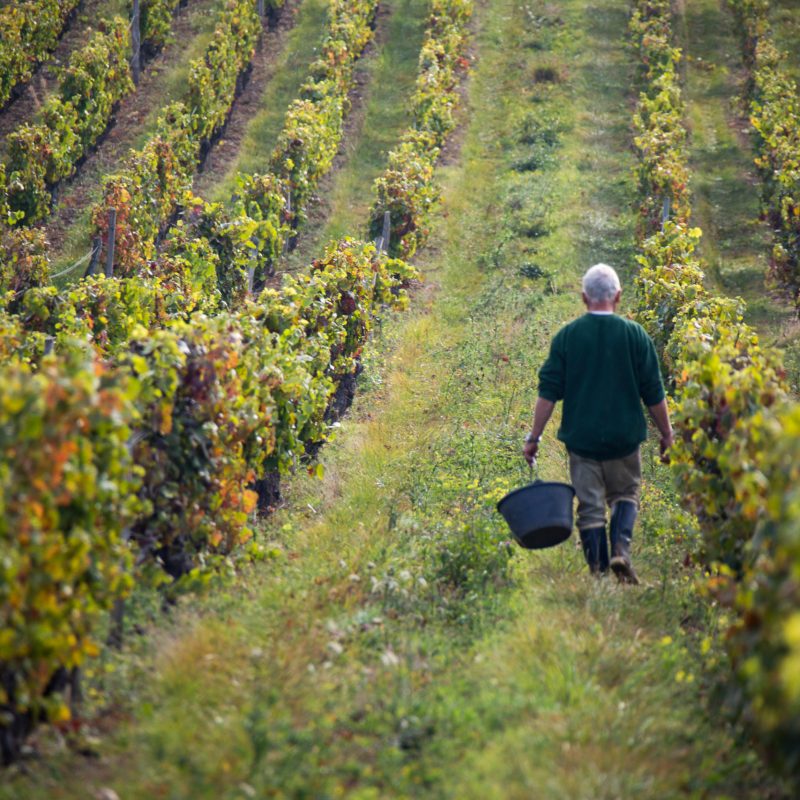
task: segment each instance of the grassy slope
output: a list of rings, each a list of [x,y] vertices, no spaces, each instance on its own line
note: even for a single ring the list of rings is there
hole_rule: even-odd
[[[786,64],[790,67],[795,80],[800,84],[800,48],[797,47],[800,40],[800,0],[778,0],[771,4],[772,15],[771,20],[776,43],[786,55]]]
[[[0,797],[79,797],[110,786],[122,797],[459,798],[780,797],[735,729],[708,706],[714,679],[702,671],[716,650],[700,655],[701,643],[715,625],[715,611],[697,598],[682,567],[680,537],[687,524],[664,488],[665,475],[648,450],[646,504],[637,555],[646,586],[633,590],[588,577],[573,543],[542,553],[509,552],[493,500],[524,478],[518,451],[533,395],[535,374],[554,330],[581,310],[575,292],[582,268],[591,260],[630,263],[632,239],[630,157],[626,147],[629,78],[620,41],[626,10],[617,0],[568,0],[549,10],[542,28],[541,8],[500,0],[481,8],[477,67],[470,85],[471,114],[459,158],[442,171],[447,207],[421,265],[428,278],[408,316],[388,321],[383,342],[371,351],[357,407],[325,454],[325,482],[298,479],[292,486],[289,508],[267,522],[262,535],[274,545],[275,559],[249,570],[235,586],[179,609],[159,631],[108,663],[116,703],[99,762],[50,759],[30,777],[7,782]],[[562,130],[560,148],[549,152],[550,168],[535,172],[510,169],[531,154],[519,135],[526,114],[551,118]],[[564,477],[564,457],[550,430],[543,446],[542,475]],[[534,82],[536,67],[554,66],[567,80],[557,88]]]
[[[380,5],[389,18],[382,26],[385,32],[369,55],[358,64],[356,78],[359,85],[365,88],[354,109],[348,132],[333,172],[320,187],[320,203],[312,209],[310,221],[286,265],[290,269],[303,267],[329,240],[346,235],[363,235],[369,210],[374,199],[372,184],[386,166],[386,156],[410,122],[408,100],[414,87],[428,4],[425,0],[390,0]]]
[[[759,219],[760,208],[758,180],[753,165],[754,154],[748,139],[748,123],[738,115],[735,99],[741,91],[741,64],[740,47],[731,16],[714,0],[693,0],[684,4],[680,40],[685,55],[686,91],[692,135],[691,144],[695,221],[704,231],[701,252],[720,291],[727,294],[742,296],[748,304],[747,321],[756,327],[766,343],[785,348],[789,378],[797,392],[800,387],[800,326],[791,305],[776,291],[769,290],[765,285],[771,242],[769,230]]]

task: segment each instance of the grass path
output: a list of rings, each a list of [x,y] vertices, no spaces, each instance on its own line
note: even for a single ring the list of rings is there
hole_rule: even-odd
[[[318,54],[327,21],[327,2],[323,0],[303,0],[286,8],[285,13],[292,15],[291,29],[283,42],[266,79],[259,92],[242,115],[241,130],[236,132],[235,141],[229,141],[227,129],[222,144],[235,147],[235,154],[222,157],[220,164],[215,164],[216,159],[212,153],[208,168],[196,176],[194,190],[210,201],[228,202],[235,187],[235,176],[240,172],[247,174],[267,172],[270,158],[283,124],[286,112],[292,101],[298,97],[300,88],[307,78],[310,66]]]
[[[427,0],[386,0],[379,5],[380,20],[375,44],[356,67],[357,96],[347,120],[344,139],[331,173],[323,179],[318,192],[318,201],[310,210],[309,221],[300,234],[297,247],[286,260],[286,269],[301,269],[322,250],[328,241],[347,235],[363,236],[374,197],[373,182],[386,166],[386,157],[410,122],[409,103],[417,75],[419,53],[429,8]]]
[[[576,291],[582,270],[592,259],[630,265],[633,238],[628,55],[620,42],[628,10],[617,0],[566,0],[546,8],[513,0],[494,0],[478,10],[477,67],[469,84],[469,123],[461,134],[459,154],[441,171],[446,203],[420,265],[427,279],[408,315],[387,321],[382,341],[370,350],[357,404],[324,454],[325,481],[296,478],[287,508],[265,523],[261,536],[273,555],[201,602],[188,601],[122,655],[108,657],[89,689],[104,688],[114,701],[97,714],[99,759],[55,755],[0,788],[0,797],[63,798],[94,796],[199,798],[571,798],[783,798],[736,727],[726,720],[714,676],[716,610],[698,597],[682,561],[689,527],[649,449],[645,459],[645,505],[636,554],[645,585],[634,590],[590,578],[573,543],[539,554],[512,549],[493,502],[526,477],[518,451],[533,399],[535,376],[554,330],[581,311]],[[542,477],[564,477],[564,456],[550,429],[542,446]]]
[[[731,15],[721,7],[719,0],[694,0],[681,5],[682,18],[678,31],[685,58],[686,92],[691,130],[691,157],[694,218],[704,233],[700,251],[710,268],[709,272],[722,293],[741,296],[747,301],[748,311],[747,321],[755,326],[765,342],[785,349],[789,378],[796,392],[800,389],[800,325],[791,304],[776,291],[768,289],[765,283],[772,242],[769,230],[760,220],[759,182],[753,165],[754,154],[748,136],[748,122],[738,111],[736,99],[740,94],[742,80],[740,46]]]
[[[771,22],[775,39],[777,45],[784,53],[786,58],[785,62],[792,71],[794,79],[800,84],[800,48],[797,47],[800,40],[800,0],[778,0],[771,4]]]

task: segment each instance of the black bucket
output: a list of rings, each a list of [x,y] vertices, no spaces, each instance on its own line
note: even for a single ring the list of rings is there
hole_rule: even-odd
[[[571,534],[573,522],[573,499],[576,492],[571,485],[558,482],[547,482],[536,480],[534,483],[511,492],[501,499],[497,505],[497,509],[504,517],[518,543],[525,549],[540,549],[555,546],[566,540]]]

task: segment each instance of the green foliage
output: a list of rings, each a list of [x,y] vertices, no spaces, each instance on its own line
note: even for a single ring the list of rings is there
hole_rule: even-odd
[[[637,258],[639,269],[636,276],[636,285],[639,304],[638,320],[646,329],[656,344],[658,352],[663,354],[672,335],[678,313],[687,303],[706,294],[703,284],[704,275],[697,259],[693,254],[702,232],[698,229],[690,230],[674,223],[667,223],[663,230],[652,235],[641,243],[642,252]]]
[[[121,172],[105,179],[103,200],[92,209],[92,223],[97,234],[101,236],[105,246],[108,238],[108,209],[116,209],[115,268],[123,276],[131,275],[144,268],[146,262],[154,258],[157,239],[177,210],[178,204],[191,187],[191,181],[199,154],[199,143],[192,137],[192,118],[182,103],[174,103],[163,110],[156,127],[156,132],[141,151],[131,152]]]
[[[0,471],[5,526],[0,524],[3,578],[0,594],[4,633],[0,639],[0,674],[11,677],[0,699],[16,714],[36,708],[55,669],[76,666],[96,649],[92,635],[98,614],[129,588],[130,551],[120,536],[125,528],[134,547],[137,565],[159,564],[174,578],[199,574],[239,548],[250,539],[249,518],[255,503],[252,481],[268,472],[292,470],[311,446],[325,440],[329,429],[325,411],[340,379],[357,371],[359,356],[376,317],[386,305],[405,307],[404,285],[417,274],[403,262],[376,256],[373,246],[345,240],[332,246],[307,274],[286,277],[280,290],[269,290],[234,313],[190,316],[192,294],[181,288],[185,271],[146,280],[96,277],[60,294],[54,287],[27,291],[18,316],[0,315],[0,352],[6,356],[2,373],[0,436],[6,458]],[[55,335],[58,358],[42,357],[44,334]],[[88,342],[106,359],[94,360]]]
[[[202,146],[220,130],[234,100],[238,78],[252,58],[261,24],[251,0],[224,0],[218,11],[214,33],[203,60],[193,63],[186,102],[172,103],[162,111],[153,134],[141,151],[131,153],[119,173],[105,178],[103,200],[92,209],[92,226],[105,242],[108,237],[107,222],[108,210],[114,208],[117,212],[116,252],[115,263],[122,275],[133,274],[144,268],[146,262],[154,257],[156,242],[174,219],[180,204],[191,187],[192,178],[199,162]]]
[[[642,79],[646,86],[654,85],[663,74],[673,70],[680,57],[680,52],[673,46],[672,39],[671,10],[669,0],[649,0],[649,2],[638,1],[633,4],[633,11],[629,25],[630,45],[635,49]]]
[[[320,177],[330,169],[340,141],[344,114],[343,97],[335,94],[330,96],[325,90],[335,87],[332,83],[323,88],[316,83],[313,89],[323,89],[312,99],[298,99],[290,107],[271,162],[272,171],[288,183],[291,193],[292,222],[296,226],[305,221],[305,209],[318,183]]]
[[[130,371],[140,386],[137,401],[142,414],[134,445],[134,460],[144,468],[142,495],[149,501],[150,513],[134,522],[131,534],[143,557],[160,558],[169,573],[178,577],[197,565],[196,556],[224,555],[248,539],[247,516],[254,509],[255,495],[245,487],[256,477],[243,454],[250,438],[256,439],[262,459],[271,452],[272,401],[266,377],[272,367],[265,346],[244,339],[236,323],[224,314],[211,319],[196,317],[191,324],[177,323],[168,328],[134,338],[121,358],[121,369]]]
[[[128,63],[130,51],[130,35],[127,21],[117,17],[108,26],[107,32],[95,32],[84,47],[74,52],[63,73],[59,90],[43,107],[41,123],[25,123],[8,136],[7,172],[14,183],[9,192],[9,202],[13,210],[23,212],[25,225],[44,219],[49,215],[52,189],[61,181],[74,173],[78,161],[88,152],[108,125],[117,102],[134,89]]]
[[[431,13],[419,59],[419,73],[412,101],[414,127],[406,133],[400,145],[391,152],[387,169],[375,182],[376,199],[370,215],[370,236],[376,239],[382,234],[385,212],[389,212],[391,221],[389,240],[386,245],[390,254],[407,259],[427,240],[430,214],[440,196],[433,183],[433,169],[445,139],[455,126],[453,111],[457,104],[456,77],[458,69],[466,66],[465,53],[471,5],[461,0],[437,0],[432,5]]]
[[[171,319],[185,316],[194,309],[191,294],[185,290],[179,274],[170,278],[130,279],[107,278],[101,275],[88,278],[77,285],[61,292],[52,287],[31,290],[24,295],[19,312],[26,330],[43,332],[58,339],[79,339],[91,343],[100,353],[107,355],[127,346],[130,339],[141,329],[148,330],[164,325]]]
[[[682,369],[677,377],[675,421],[681,435],[673,451],[673,460],[683,496],[696,515],[704,531],[703,556],[706,560],[725,564],[741,574],[745,564],[745,549],[754,534],[752,516],[743,513],[733,486],[738,472],[728,457],[728,451],[738,437],[748,437],[752,416],[769,408],[786,395],[780,374],[779,359],[774,352],[764,352],[759,348],[757,336],[743,324],[741,316],[703,313],[685,318],[676,325],[674,337],[678,342],[675,362]]]
[[[173,16],[180,3],[180,0],[140,0],[140,34],[142,46],[151,52],[159,50],[167,44],[173,41],[171,30]],[[130,16],[132,13],[132,2],[129,4]]]
[[[194,136],[201,141],[208,141],[221,128],[228,116],[240,75],[252,59],[256,43],[261,32],[261,22],[253,2],[238,2],[234,0],[226,0],[219,15],[212,39],[202,59],[193,61],[190,66],[186,104],[190,110]]]
[[[749,98],[750,120],[754,130],[758,155],[755,162],[760,174],[764,212],[775,232],[775,243],[772,255],[772,269],[778,281],[793,290],[800,303],[800,274],[800,107],[797,100],[798,87],[785,65],[785,57],[775,46],[769,26],[769,3],[764,0],[729,0],[729,4],[737,18],[742,39],[745,62],[749,72]]]
[[[101,372],[125,387],[132,400],[120,418],[135,426],[129,447],[139,487],[137,515],[125,522],[140,565],[157,563],[174,577],[194,575],[225,558],[249,539],[248,518],[254,507],[253,480],[270,472],[292,470],[328,433],[327,411],[339,383],[357,372],[362,348],[382,307],[407,305],[404,288],[417,273],[399,260],[376,256],[373,246],[346,240],[337,243],[304,274],[286,276],[280,289],[262,292],[257,301],[248,301],[247,271],[269,275],[288,235],[284,181],[274,175],[241,177],[231,209],[201,203],[186,191],[199,149],[197,119],[182,103],[163,111],[156,134],[140,153],[130,155],[128,170],[107,180],[104,203],[94,209],[94,222],[105,234],[105,207],[117,208],[117,262],[122,278],[89,278],[69,290],[21,286],[9,308],[18,315],[0,318],[0,346],[5,353],[18,352],[43,371],[50,362],[42,356],[44,336],[54,336],[60,359],[83,358],[87,344],[106,359]],[[304,103],[322,107],[331,102],[341,107],[350,84],[353,59],[369,39],[374,3],[359,3],[352,13],[346,4],[333,6],[331,34],[316,78],[306,85]],[[155,243],[180,201],[190,209],[174,230],[159,261],[154,261]],[[319,165],[311,158],[301,174],[313,182]],[[220,301],[235,310],[219,313]]]
[[[8,101],[15,86],[30,79],[37,64],[44,59],[55,46],[67,20],[78,4],[80,0],[14,0],[0,7],[0,29],[4,33],[0,42],[0,108]]]
[[[46,359],[38,371],[16,360],[6,361],[0,370],[0,447],[4,455],[0,469],[0,494],[3,512],[0,516],[0,663],[0,706],[11,715],[42,707],[46,686],[57,667],[72,668],[97,651],[95,627],[100,613],[130,589],[130,555],[122,531],[140,510],[136,495],[139,477],[126,445],[130,434],[132,384],[94,359],[88,352],[77,347],[55,359]],[[66,709],[50,709],[63,718]]]
[[[800,449],[800,410],[796,405],[783,407],[775,413],[757,413],[749,422],[749,433],[729,449],[729,457],[735,469],[737,495],[745,513],[758,522],[757,534],[749,554],[752,564],[736,591],[734,605],[738,613],[738,620],[729,633],[729,648],[735,668],[750,701],[749,713],[758,725],[768,752],[791,774],[797,775],[800,759],[800,611],[800,544],[797,533],[797,520],[800,515]]]
[[[634,143],[639,159],[636,175],[640,194],[640,215],[642,230],[645,235],[655,232],[660,226],[664,200],[668,199],[671,205],[670,218],[677,222],[687,224],[690,212],[686,142],[687,134],[682,120],[684,112],[677,69],[682,53],[671,46],[670,6],[662,0],[637,3],[628,29],[633,43],[637,50],[644,75],[644,88],[639,97],[633,119],[635,134]]]
[[[28,289],[46,284],[49,279],[49,261],[46,254],[46,242],[43,231],[39,229],[18,229],[4,230],[0,229],[0,292],[6,295],[4,306],[13,310]]]
[[[301,89],[301,97],[294,101],[287,112],[284,124],[271,158],[271,170],[279,181],[286,186],[290,201],[288,220],[295,229],[305,222],[307,204],[317,187],[320,179],[330,168],[337,153],[343,130],[343,122],[347,107],[347,95],[352,85],[353,66],[372,36],[372,23],[377,5],[376,0],[333,0],[330,4],[328,30],[322,45],[320,58],[312,65],[310,78]]]
[[[337,0],[330,5],[327,32],[320,57],[312,66],[310,78],[301,89],[301,97],[291,104],[270,161],[271,172],[263,175],[237,175],[235,193],[228,204],[209,204],[196,197],[186,198],[185,226],[180,240],[187,244],[194,239],[215,254],[219,292],[223,302],[232,307],[242,302],[253,288],[259,290],[273,273],[291,232],[305,222],[307,204],[315,192],[321,177],[328,171],[339,148],[354,64],[373,34],[371,26],[376,6],[374,0]]]
[[[678,435],[671,457],[684,501],[700,522],[702,558],[718,572],[710,584],[718,599],[736,611],[738,617],[727,633],[728,650],[743,691],[743,708],[766,739],[769,756],[796,776],[800,758],[797,718],[800,707],[800,617],[797,613],[800,557],[796,533],[800,510],[796,488],[800,426],[796,405],[786,409],[787,391],[778,353],[760,348],[757,334],[743,322],[743,301],[718,299],[705,290],[702,267],[693,253],[701,231],[690,229],[682,100],[669,47],[670,8],[661,0],[655,4],[639,3],[631,28],[644,62],[647,87],[642,93],[636,117],[643,230],[651,233],[657,221],[655,214],[663,192],[679,201],[674,220],[644,241],[638,278],[640,318],[656,339],[675,391],[674,421]],[[760,0],[732,1],[744,23],[746,49],[755,72],[754,124],[763,139],[760,163],[770,174],[767,195],[777,186],[788,187],[795,178],[782,175],[786,161],[770,160],[773,153],[798,153],[793,111],[770,102],[768,111],[760,104],[773,88],[781,98],[788,85],[758,66],[767,57],[777,69],[779,59],[764,39],[766,4]],[[777,205],[793,225],[794,201],[781,198]],[[641,23],[654,11],[662,20],[649,27]]]
[[[19,212],[12,212],[8,202],[8,187],[5,163],[0,162],[0,230],[14,224],[20,217]]]

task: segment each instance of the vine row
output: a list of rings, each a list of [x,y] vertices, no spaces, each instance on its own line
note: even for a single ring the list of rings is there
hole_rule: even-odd
[[[0,606],[4,633],[0,641],[0,706],[6,759],[38,718],[65,719],[69,713],[60,692],[66,676],[98,651],[97,622],[133,585],[162,570],[185,581],[202,580],[212,566],[223,569],[237,550],[255,558],[265,555],[251,537],[247,521],[260,495],[267,495],[274,476],[309,460],[352,395],[361,349],[384,306],[405,307],[405,288],[417,273],[403,262],[375,252],[374,246],[346,240],[332,244],[305,274],[284,277],[280,289],[264,289],[256,298],[242,297],[233,310],[219,310],[219,256],[208,239],[180,235],[180,229],[151,270],[139,270],[137,278],[90,277],[68,291],[43,286],[5,295],[5,309],[0,315],[0,446],[9,457],[0,475],[0,490],[6,512],[0,522]],[[258,176],[250,176],[251,196],[241,200],[252,209],[262,198]],[[440,13],[469,6],[436,1]]]
[[[258,500],[252,484],[294,464],[324,439],[329,428],[326,414],[337,390],[350,392],[360,350],[381,307],[406,304],[402,286],[413,273],[401,263],[377,257],[372,246],[345,241],[333,245],[303,276],[285,278],[282,289],[266,292],[237,311],[164,320],[161,328],[147,330],[154,313],[170,314],[169,307],[147,307],[154,290],[116,279],[94,278],[69,298],[71,314],[62,317],[54,355],[42,356],[41,334],[24,330],[19,317],[0,317],[0,407],[0,447],[5,455],[0,477],[4,511],[0,526],[0,607],[3,621],[0,642],[0,730],[13,726],[18,736],[0,736],[3,747],[21,740],[39,716],[58,719],[68,714],[62,695],[52,692],[54,675],[74,669],[98,650],[97,625],[101,615],[129,591],[134,580],[151,580],[155,570],[190,581],[210,575],[208,567],[224,568],[229,557],[249,544],[249,556],[259,556],[247,521]],[[117,318],[104,320],[103,311],[116,301]],[[110,348],[114,336],[126,336],[124,347]],[[126,319],[119,312],[125,303],[130,311]]]
[[[784,66],[785,56],[776,46],[769,27],[769,0],[727,0],[734,14],[740,31],[745,65],[748,71],[747,90],[750,120],[755,132],[757,157],[755,162],[761,178],[763,211],[775,233],[771,262],[773,273],[779,282],[793,291],[795,302],[800,308],[800,108],[798,104],[798,87]]]
[[[46,101],[40,112],[40,122],[23,124],[7,137],[8,153],[5,165],[8,186],[0,182],[0,191],[13,211],[19,212],[14,222],[30,225],[49,217],[53,195],[59,184],[73,175],[81,162],[108,128],[118,103],[134,89],[130,63],[132,43],[129,22],[120,16],[100,23],[98,30],[91,34],[86,44],[72,53],[66,68],[62,71],[57,92]],[[141,48],[146,54],[152,55],[170,41],[173,16],[181,0],[145,0],[140,7]]]
[[[709,584],[716,597],[736,613],[725,639],[745,716],[759,728],[766,755],[792,775],[800,762],[800,672],[800,616],[800,548],[796,534],[800,510],[797,479],[800,460],[800,408],[789,400],[779,353],[762,347],[755,331],[743,322],[744,301],[713,296],[704,286],[703,268],[695,252],[702,231],[690,227],[690,207],[683,194],[688,176],[682,102],[676,67],[680,53],[671,46],[671,8],[669,0],[637,0],[630,27],[633,45],[639,50],[644,84],[637,109],[640,186],[642,193],[642,240],[638,274],[639,318],[657,342],[671,383],[677,437],[671,456],[684,501],[697,517],[702,535],[700,557],[713,568]],[[673,205],[674,216],[654,231],[653,209],[663,206],[663,192],[674,192],[681,199]],[[656,141],[657,147],[640,145]]]
[[[389,241],[385,243],[390,254],[407,259],[428,239],[430,214],[440,195],[433,183],[434,167],[446,139],[455,127],[454,111],[459,101],[457,76],[459,71],[467,66],[466,47],[468,28],[473,6],[471,0],[433,0],[430,23],[426,31],[419,61],[419,71],[412,103],[413,127],[405,133],[399,146],[389,153],[387,170],[375,182],[376,199],[371,212],[369,234],[374,239],[381,235],[385,214],[389,212],[391,221]]]
[[[0,44],[0,109],[6,104],[17,86],[28,81],[37,65],[54,49],[68,20],[79,4],[81,0],[16,0],[0,7],[0,30],[3,34]]]
[[[277,262],[293,236],[306,220],[306,208],[322,177],[330,168],[340,144],[355,64],[373,35],[372,25],[378,0],[334,0],[330,4],[328,26],[319,57],[312,65],[309,77],[301,88],[300,95],[289,107],[266,173],[249,175],[237,174],[235,193],[228,204],[208,204],[198,197],[186,195],[183,219],[172,230],[166,244],[167,252],[184,254],[200,249],[214,254],[221,300],[229,304],[241,302],[253,288],[259,289],[274,272]]]
[[[105,177],[102,201],[91,210],[92,227],[108,246],[108,209],[116,209],[116,266],[122,275],[132,274],[140,265],[154,258],[157,240],[177,213],[179,203],[190,186],[192,177],[202,158],[203,150],[224,125],[231,108],[242,75],[251,62],[262,27],[253,0],[222,0],[212,38],[203,58],[191,62],[187,96],[184,101],[172,103],[163,109],[156,124],[156,131],[141,150],[130,154],[119,173]]]
[[[24,123],[7,137],[8,151],[5,168],[9,178],[7,193],[8,203],[12,210],[19,213],[18,222],[29,225],[45,219],[50,214],[53,191],[60,182],[72,176],[80,162],[106,130],[118,102],[134,89],[129,62],[131,49],[130,32],[127,20],[117,17],[93,34],[85,46],[73,53],[62,75],[58,91],[46,101],[41,111],[41,122]]]

